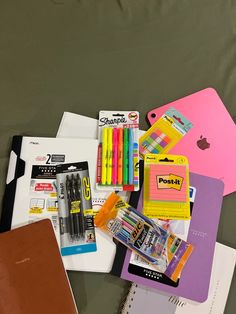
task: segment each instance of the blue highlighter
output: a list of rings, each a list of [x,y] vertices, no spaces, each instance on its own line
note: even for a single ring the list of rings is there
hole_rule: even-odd
[[[134,144],[133,146],[134,139],[133,130],[131,127],[129,130],[129,184],[132,185],[133,183],[133,176],[134,172],[133,165],[133,150]]]

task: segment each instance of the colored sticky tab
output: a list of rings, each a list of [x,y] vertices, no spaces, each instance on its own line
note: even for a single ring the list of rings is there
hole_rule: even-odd
[[[187,158],[183,156],[155,154],[146,154],[144,161],[144,214],[151,218],[172,219],[190,219],[190,206],[189,183],[189,171]]]

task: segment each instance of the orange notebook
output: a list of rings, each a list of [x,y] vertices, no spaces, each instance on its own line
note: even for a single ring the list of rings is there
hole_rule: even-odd
[[[72,292],[66,272],[63,265],[58,246],[50,220],[47,219],[34,223],[0,234],[0,314],[48,314],[59,313],[74,314],[78,313],[76,307]]]

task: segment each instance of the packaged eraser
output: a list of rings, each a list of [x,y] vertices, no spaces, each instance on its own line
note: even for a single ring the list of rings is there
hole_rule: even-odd
[[[112,234],[112,236],[139,255],[159,271],[163,273],[173,281],[177,281],[185,264],[193,250],[193,246],[175,235],[142,214],[126,203],[116,194],[112,193],[108,198],[95,218],[95,225],[101,228],[104,232]]]
[[[77,163],[73,163],[57,165],[57,175],[56,173],[58,192],[59,220],[60,232],[61,252],[62,256],[83,253],[92,252],[97,250],[96,243],[94,223],[92,204],[92,200],[88,167],[88,162],[79,162]]]
[[[144,196],[143,211],[145,215],[151,218],[171,219],[184,220],[190,219],[190,215],[189,174],[188,160],[185,156],[175,155],[153,154],[146,154],[144,160]]]
[[[96,187],[98,190],[121,191],[135,191],[139,190],[139,148],[138,144],[139,130],[139,113],[135,111],[99,111],[99,124],[98,134],[99,142],[97,164],[97,172]]]
[[[163,116],[154,123],[151,128],[149,128],[139,140],[139,144],[140,154],[143,159],[144,155],[148,153],[158,154],[161,153],[166,153],[178,143],[181,139],[192,127],[192,123],[188,120],[179,112],[173,108],[169,108],[163,115]]]

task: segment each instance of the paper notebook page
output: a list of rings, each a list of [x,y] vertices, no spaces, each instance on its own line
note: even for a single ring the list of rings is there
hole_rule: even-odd
[[[72,113],[68,112],[64,112],[63,116],[60,123],[56,137],[71,137],[84,138],[97,139],[98,137],[98,120],[85,116]]]

